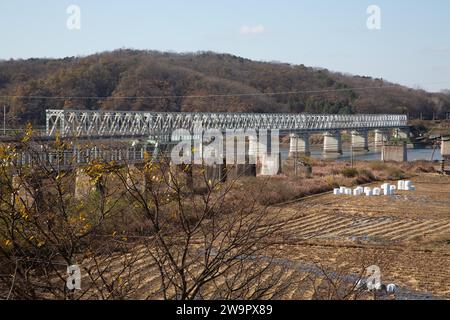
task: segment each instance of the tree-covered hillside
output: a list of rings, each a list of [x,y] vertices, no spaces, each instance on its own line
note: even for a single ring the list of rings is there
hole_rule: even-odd
[[[45,109],[56,108],[138,110],[177,111],[258,112],[358,113],[409,113],[413,118],[422,113],[426,117],[441,116],[450,111],[450,94],[433,94],[420,90],[414,90],[373,78],[340,74],[321,69],[278,63],[258,62],[230,55],[207,52],[188,54],[165,53],[150,51],[118,50],[79,58],[13,60],[0,62],[0,95],[7,108],[10,121],[43,123]],[[290,94],[271,94],[290,91]],[[43,97],[53,97],[57,99],[47,99]]]

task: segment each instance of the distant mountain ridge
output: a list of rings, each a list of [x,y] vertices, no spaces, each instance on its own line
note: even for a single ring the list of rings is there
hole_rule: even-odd
[[[450,95],[412,89],[368,77],[346,75],[316,68],[272,62],[258,62],[231,55],[206,52],[184,54],[131,50],[118,50],[82,57],[75,57],[60,59],[40,59],[0,61],[0,96],[16,96],[2,100],[8,107],[8,115],[12,121],[22,123],[29,121],[42,124],[45,109],[53,108],[172,111],[259,112],[360,113],[407,113],[414,118],[422,113],[424,117],[441,116],[450,111]],[[31,96],[38,97],[57,97],[57,99],[27,98]]]

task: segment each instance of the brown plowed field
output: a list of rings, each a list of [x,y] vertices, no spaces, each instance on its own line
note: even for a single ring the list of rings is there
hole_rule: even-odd
[[[353,197],[328,194],[310,197],[303,200],[271,207],[267,215],[267,225],[279,224],[284,227],[272,240],[274,245],[266,252],[269,257],[276,251],[279,257],[273,270],[262,278],[260,284],[270,281],[274,273],[281,273],[281,282],[270,290],[275,292],[280,291],[279,295],[273,295],[277,299],[308,299],[315,298],[314,287],[319,288],[324,281],[320,271],[325,270],[353,280],[352,276],[360,274],[362,266],[380,265],[383,284],[396,283],[401,290],[397,298],[409,299],[438,298],[450,299],[450,177],[441,177],[437,175],[425,174],[413,179],[417,190],[409,192],[402,191],[393,197]],[[134,265],[130,273],[132,282],[138,287],[135,298],[146,297],[160,299],[161,293],[150,294],[158,290],[160,281],[158,269],[144,248],[137,247],[133,255],[138,263]],[[223,285],[223,279],[218,279],[215,283],[208,284],[202,293],[202,298],[213,299],[220,296],[220,289]],[[117,259],[108,267],[112,270],[120,269],[121,259]],[[285,284],[292,284],[286,292],[279,288]],[[312,273],[314,277],[311,284],[311,279],[305,280]],[[88,298],[95,298],[97,293],[93,292]],[[317,266],[323,268],[317,272]]]
[[[437,175],[425,174],[413,179],[416,191],[400,191],[395,197],[365,197],[335,196],[331,194],[321,195],[273,208],[273,212],[280,221],[288,222],[282,233],[283,241],[279,246],[286,254],[286,259],[299,262],[319,262],[332,269],[347,265],[349,273],[356,271],[360,264],[370,262],[370,256],[381,258],[383,282],[388,283],[393,282],[408,290],[431,294],[438,298],[450,298],[450,177],[442,177]]]

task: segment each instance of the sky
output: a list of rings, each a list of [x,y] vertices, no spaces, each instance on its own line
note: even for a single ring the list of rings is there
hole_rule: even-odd
[[[163,1],[143,0],[38,0],[0,0],[0,59],[83,56],[102,51],[126,48],[182,52],[211,51],[232,54],[255,60],[284,62],[324,68],[340,72],[381,78],[415,88],[420,88],[434,92],[450,88],[450,1],[446,0],[292,0],[167,0]],[[367,11],[368,7],[374,5],[379,8],[379,15]],[[80,15],[76,16],[74,11],[67,11],[73,4],[80,9]],[[377,22],[368,29],[368,20]]]

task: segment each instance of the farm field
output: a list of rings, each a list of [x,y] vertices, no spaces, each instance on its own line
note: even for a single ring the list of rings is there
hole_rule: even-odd
[[[282,229],[271,240],[271,245],[267,250],[267,256],[277,253],[277,257],[273,268],[255,283],[255,288],[246,288],[250,293],[255,290],[254,294],[267,284],[267,292],[265,296],[274,299],[317,299],[321,286],[328,286],[322,276],[324,271],[335,274],[344,279],[352,281],[360,274],[363,266],[378,265],[381,269],[383,284],[394,283],[399,287],[396,299],[450,299],[450,177],[442,177],[432,174],[422,174],[413,179],[416,191],[400,191],[395,197],[359,197],[337,196],[330,194],[314,196],[299,201],[272,207],[267,216],[267,223],[282,225]],[[136,247],[132,258],[137,262],[129,272],[130,280],[136,287],[135,298],[161,299],[158,289],[160,280],[158,269],[149,257],[147,249]],[[219,297],[225,279],[218,279],[203,289],[199,296],[204,299],[213,299]],[[120,269],[121,259],[111,261],[108,270]],[[95,292],[85,298],[97,298]],[[276,286],[270,283],[276,277]],[[253,262],[249,261],[249,270]]]
[[[423,297],[450,298],[450,177],[442,177],[435,174],[423,174],[413,179],[417,191],[400,191],[395,197],[363,197],[335,196],[331,194],[317,196],[282,206],[280,210],[273,210],[279,221],[287,222],[282,233],[283,241],[279,248],[285,252],[286,259],[295,262],[317,262],[331,269],[346,269],[350,272],[357,272],[357,267],[363,263],[368,263],[372,260],[380,264],[383,283],[395,283],[409,292],[415,292]]]

